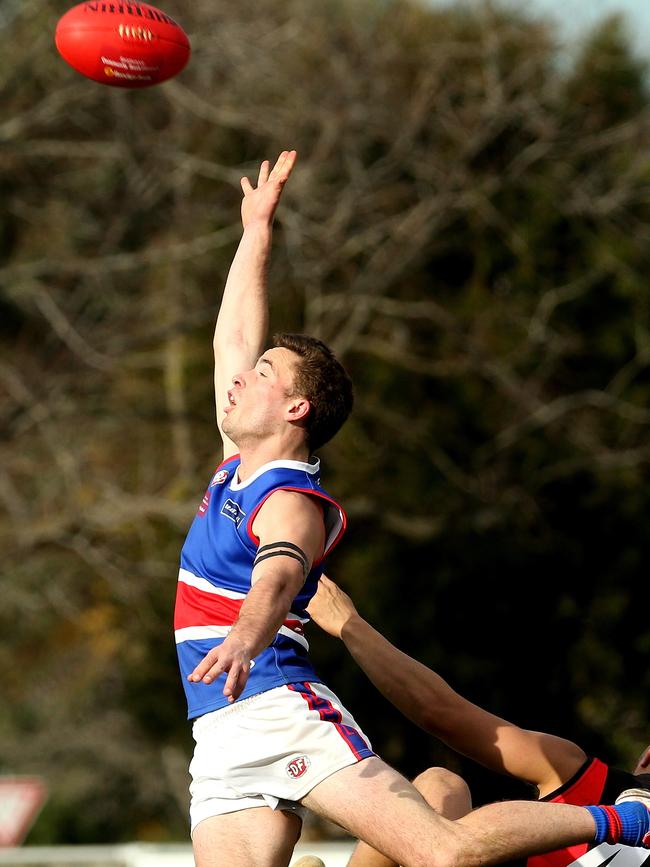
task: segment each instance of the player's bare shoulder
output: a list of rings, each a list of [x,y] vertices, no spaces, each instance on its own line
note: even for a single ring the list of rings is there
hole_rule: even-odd
[[[255,517],[252,527],[253,534],[261,540],[266,537],[282,538],[300,545],[313,562],[321,558],[325,544],[325,524],[322,504],[319,499],[307,493],[283,489],[274,492],[266,499]]]

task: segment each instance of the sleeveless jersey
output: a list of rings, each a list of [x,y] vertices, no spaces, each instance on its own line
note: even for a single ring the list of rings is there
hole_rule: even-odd
[[[211,649],[222,642],[236,620],[251,583],[251,574],[259,543],[252,530],[254,520],[263,503],[277,490],[299,491],[319,499],[323,506],[326,537],[324,557],[341,538],[347,522],[343,510],[320,486],[320,462],[276,461],[265,464],[242,483],[236,476],[240,461],[238,454],[223,462],[214,473],[188,533],[181,555],[174,620],[175,636],[181,676],[188,703],[188,718],[191,719],[229,704],[222,691],[226,680],[226,673],[210,684],[189,682],[186,678]],[[252,661],[249,677],[241,699],[260,693],[281,685],[306,681],[320,682],[308,658],[308,643],[304,635],[304,626],[310,618],[305,609],[316,590],[318,580],[323,570],[322,560],[314,564],[273,642]]]
[[[539,800],[546,802],[571,804],[580,806],[604,804],[613,804],[622,791],[631,788],[650,788],[650,775],[635,776],[629,772],[610,767],[596,758],[589,758],[575,775],[558,789]],[[650,867],[650,854],[649,849],[606,844],[595,845],[585,843],[560,849],[547,853],[508,863],[513,867],[584,867],[604,867],[613,861],[612,867]]]

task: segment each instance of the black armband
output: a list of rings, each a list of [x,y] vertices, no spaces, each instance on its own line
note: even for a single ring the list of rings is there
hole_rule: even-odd
[[[309,559],[303,550],[298,546],[292,543],[284,541],[280,541],[262,546],[258,550],[253,564],[253,568],[261,562],[269,558],[278,556],[289,557],[298,561],[302,567],[305,579],[310,570]]]

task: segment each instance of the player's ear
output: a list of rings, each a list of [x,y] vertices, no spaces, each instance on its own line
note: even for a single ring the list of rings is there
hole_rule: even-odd
[[[288,405],[286,411],[286,419],[291,422],[296,422],[303,421],[309,414],[311,407],[310,401],[302,397],[293,397]]]
[[[634,771],[634,774],[646,774],[650,772],[650,746],[649,744],[639,758],[637,765]]]

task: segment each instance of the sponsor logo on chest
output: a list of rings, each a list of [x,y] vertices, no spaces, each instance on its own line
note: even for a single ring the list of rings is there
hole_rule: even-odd
[[[229,498],[223,503],[220,514],[230,519],[239,527],[246,514],[236,502]]]

